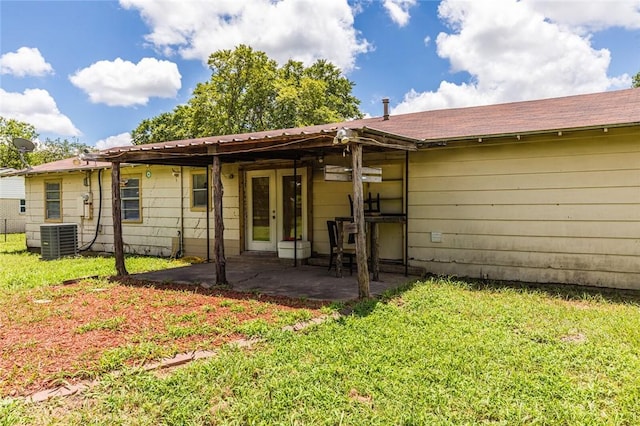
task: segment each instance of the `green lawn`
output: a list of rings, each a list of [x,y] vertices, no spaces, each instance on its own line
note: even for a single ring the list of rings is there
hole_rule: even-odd
[[[492,287],[479,288],[469,283],[435,279],[420,283],[396,295],[355,305],[353,315],[296,333],[283,331],[269,334],[265,342],[249,350],[226,348],[214,359],[199,361],[162,376],[134,370],[102,377],[100,385],[80,397],[28,406],[17,402],[0,403],[0,424],[126,424],[147,425],[254,424],[401,425],[434,424],[607,424],[640,425],[640,306],[635,296],[609,298],[605,294]]]
[[[113,257],[77,257],[46,261],[42,261],[39,254],[27,252],[24,234],[9,234],[5,243],[4,235],[0,235],[0,291],[5,292],[17,291],[61,283],[66,280],[93,276],[108,277],[116,274],[115,265]],[[167,259],[139,256],[127,256],[126,261],[126,267],[130,273],[140,272],[163,269],[170,267],[184,266],[184,263]]]

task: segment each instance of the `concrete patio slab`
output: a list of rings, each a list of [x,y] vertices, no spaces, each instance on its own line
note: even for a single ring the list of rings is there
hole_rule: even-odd
[[[235,256],[227,259],[226,271],[228,280],[234,290],[245,292],[258,292],[263,294],[317,300],[347,301],[357,299],[358,293],[357,274],[350,275],[347,268],[343,278],[336,278],[334,270],[328,271],[326,266],[301,265],[294,267],[291,262],[286,262],[272,257],[250,256]],[[183,267],[131,275],[135,278],[157,282],[201,285],[207,287],[215,285],[215,265],[211,263],[203,263]],[[410,276],[381,272],[379,281],[371,281],[370,285],[371,295],[377,296],[390,289],[420,278],[416,276]]]

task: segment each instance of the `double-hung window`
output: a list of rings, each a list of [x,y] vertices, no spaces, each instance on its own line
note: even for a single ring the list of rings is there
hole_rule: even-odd
[[[206,173],[194,172],[191,175],[191,209],[197,211],[206,210],[207,206],[207,188]]]
[[[140,176],[124,176],[120,183],[121,201],[121,216],[123,222],[141,222],[142,220],[140,196]]]
[[[20,199],[19,202],[19,214],[25,214],[26,212],[26,200],[24,199]]]
[[[62,219],[62,185],[60,179],[55,181],[45,181],[45,221],[60,222]]]

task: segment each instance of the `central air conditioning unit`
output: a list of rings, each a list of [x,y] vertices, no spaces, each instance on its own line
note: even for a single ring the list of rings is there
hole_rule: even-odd
[[[40,226],[41,240],[41,258],[44,260],[58,259],[64,256],[74,256],[78,254],[77,231],[77,224],[44,224]]]

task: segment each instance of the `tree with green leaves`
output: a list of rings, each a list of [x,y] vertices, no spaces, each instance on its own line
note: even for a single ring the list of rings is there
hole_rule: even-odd
[[[19,152],[12,143],[14,138],[23,138],[28,140],[35,141],[39,136],[33,125],[13,119],[8,119],[0,116],[0,167],[6,167],[18,169],[24,168],[25,164],[21,161]],[[24,158],[27,164],[33,166],[72,157],[85,150],[92,150],[93,148],[75,139],[71,141],[59,138],[54,140],[48,138],[43,142],[35,142],[36,148],[33,152],[25,153]]]
[[[20,158],[19,151],[14,147],[12,142],[14,138],[23,138],[29,140],[37,139],[38,135],[33,125],[13,119],[8,119],[4,117],[0,116],[0,167],[5,167],[19,169],[25,168]],[[25,154],[25,160],[28,161],[31,154]]]
[[[191,109],[188,105],[180,105],[171,112],[166,112],[149,119],[144,119],[132,133],[132,140],[134,144],[141,144],[171,140],[187,139],[193,137],[191,130],[193,127]]]
[[[47,138],[44,142],[39,142],[35,150],[30,155],[30,165],[36,165],[64,159],[76,156],[85,151],[92,151],[95,149],[87,145],[74,138],[73,140],[61,139],[62,138],[51,139]]]
[[[174,110],[143,121],[132,133],[133,143],[140,144],[207,136],[250,132],[337,122],[362,117],[359,107],[360,101],[351,94],[355,84],[343,76],[341,70],[326,60],[319,60],[306,68],[302,62],[290,60],[281,67],[265,53],[240,44],[235,50],[222,50],[211,54],[208,63],[212,73],[210,80],[198,84],[187,104],[178,106]]]
[[[640,72],[638,72],[632,79],[632,87],[635,88],[640,88]]]

